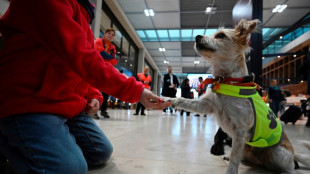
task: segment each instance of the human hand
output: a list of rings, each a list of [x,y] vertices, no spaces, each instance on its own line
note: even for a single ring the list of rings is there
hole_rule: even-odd
[[[160,110],[166,108],[172,104],[169,102],[162,103],[163,100],[159,97],[155,95],[149,90],[145,88],[142,93],[140,97],[140,102],[148,109],[153,109]]]
[[[99,111],[99,107],[100,103],[98,99],[92,99],[91,102],[88,103],[86,107],[85,112],[90,115],[94,115],[95,114]]]

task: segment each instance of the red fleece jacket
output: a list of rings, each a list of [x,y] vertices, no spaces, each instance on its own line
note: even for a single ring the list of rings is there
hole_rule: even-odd
[[[127,78],[120,74],[111,64],[104,61],[98,51],[94,50],[94,37],[87,21],[88,18],[86,10],[75,0],[11,0],[10,5],[7,11],[0,20],[0,31],[3,37],[4,45],[0,53],[0,78],[1,82],[0,89],[0,118],[6,117],[18,114],[31,113],[49,113],[62,115],[68,118],[72,118],[84,110],[88,100],[95,98],[103,100],[97,89],[127,102],[137,102],[141,96],[144,86],[133,78]]]

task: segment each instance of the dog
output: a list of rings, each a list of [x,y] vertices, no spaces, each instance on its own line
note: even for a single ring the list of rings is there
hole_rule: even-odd
[[[253,32],[259,31],[260,27],[260,20],[255,20],[247,21],[243,19],[239,23],[234,29],[219,28],[217,32],[210,36],[197,35],[194,47],[198,53],[210,63],[213,69],[213,74],[214,78],[205,80],[204,83],[212,85],[212,89],[198,99],[172,98],[164,98],[164,101],[170,101],[173,107],[203,114],[210,114],[215,116],[219,125],[233,140],[229,163],[226,174],[237,174],[240,161],[247,165],[263,167],[278,173],[295,173],[294,168],[294,159],[310,168],[308,156],[295,155],[293,147],[284,131],[280,122],[272,111],[263,102],[257,91],[259,87],[254,82],[253,77],[249,75],[246,64],[245,54],[250,53],[249,38]],[[265,134],[265,138],[261,138],[256,134]],[[259,125],[265,126],[267,128],[258,128]]]

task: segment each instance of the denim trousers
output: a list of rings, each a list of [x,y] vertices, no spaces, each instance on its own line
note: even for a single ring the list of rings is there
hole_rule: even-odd
[[[0,153],[7,157],[15,173],[20,174],[32,173],[57,174],[86,174],[88,169],[104,165],[111,156],[113,150],[112,145],[105,135],[91,118],[85,114],[81,114],[71,119],[68,119],[61,116],[50,114],[23,114],[0,119]]]
[[[271,109],[278,118],[278,111],[280,111],[281,107],[281,102],[275,101],[273,100],[271,104],[270,102],[270,107]]]

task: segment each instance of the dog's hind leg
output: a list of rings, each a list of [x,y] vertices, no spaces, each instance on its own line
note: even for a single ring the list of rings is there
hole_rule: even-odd
[[[206,98],[202,99],[194,99],[176,98],[171,98],[163,97],[164,101],[169,101],[172,103],[172,107],[183,109],[188,111],[193,112],[204,114],[209,114],[214,112],[214,105],[210,100]]]

